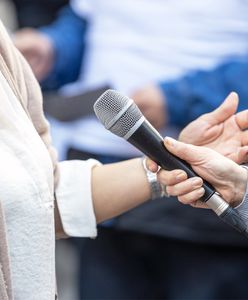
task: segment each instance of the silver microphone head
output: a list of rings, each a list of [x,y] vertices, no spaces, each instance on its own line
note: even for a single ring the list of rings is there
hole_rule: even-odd
[[[94,110],[97,117],[104,126],[113,133],[123,138],[127,139],[138,129],[145,119],[141,112],[133,100],[122,94],[116,91],[112,90],[107,90],[97,100],[94,105]]]

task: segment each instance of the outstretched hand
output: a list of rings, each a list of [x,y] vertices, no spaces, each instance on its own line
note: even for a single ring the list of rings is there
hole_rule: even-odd
[[[170,152],[189,163],[197,174],[209,182],[221,195],[224,199],[234,206],[238,205],[241,201],[245,192],[247,184],[247,171],[238,165],[239,164],[248,161],[248,110],[236,113],[238,105],[238,95],[235,93],[231,93],[219,108],[210,113],[203,115],[188,125],[181,133],[179,138],[180,142],[169,138],[165,138],[165,146]],[[182,203],[200,207],[206,207],[206,205],[198,200],[204,195],[203,181],[200,177],[188,178],[186,173],[181,170],[166,171],[161,169],[158,173],[158,179],[160,183],[166,186],[167,193],[172,196],[177,196]],[[155,173],[158,169],[158,165],[149,159],[147,163],[149,169]]]
[[[199,146],[204,146],[212,149],[231,159],[237,163],[240,164],[248,161],[248,110],[243,111],[236,114],[239,100],[236,93],[232,92],[226,99],[221,106],[212,112],[203,115],[188,125],[181,133],[178,139],[183,142]]]

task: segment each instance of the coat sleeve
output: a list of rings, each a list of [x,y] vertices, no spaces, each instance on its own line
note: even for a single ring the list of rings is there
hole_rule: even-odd
[[[160,83],[160,87],[165,96],[169,116],[169,120],[171,124],[183,127],[204,113],[209,112],[218,107],[229,93],[232,91],[238,92],[240,98],[239,105],[239,110],[243,110],[247,108],[248,85],[245,79],[248,75],[248,57],[245,57],[240,60],[231,60],[218,66],[214,69],[206,71],[198,71],[190,73],[179,79],[174,81]]]
[[[77,80],[78,76],[80,75],[81,67],[85,49],[85,40],[87,29],[87,20],[80,17],[81,16],[76,15],[69,5],[61,10],[56,20],[51,24],[45,27],[40,28],[41,32],[49,37],[52,42],[55,53],[55,57],[53,67],[45,80],[41,84],[43,88],[47,90],[56,89],[66,84]]]

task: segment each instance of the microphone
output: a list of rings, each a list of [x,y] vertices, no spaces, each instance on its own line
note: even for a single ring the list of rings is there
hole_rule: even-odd
[[[109,130],[116,135],[125,139],[164,169],[168,170],[181,169],[185,171],[189,177],[193,177],[198,176],[188,163],[173,155],[165,148],[162,137],[143,115],[133,100],[118,92],[113,90],[107,90],[98,98],[94,105],[94,110],[97,117],[107,130]],[[240,232],[248,236],[246,225],[241,218],[237,211],[233,209],[230,205],[217,194],[214,188],[205,180],[203,182],[203,188],[205,189],[205,193],[200,200],[204,202],[225,222],[233,227]]]

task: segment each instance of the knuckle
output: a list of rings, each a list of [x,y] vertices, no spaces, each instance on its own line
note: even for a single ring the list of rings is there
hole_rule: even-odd
[[[187,204],[191,204],[197,200],[192,194],[187,194],[180,196],[181,200],[182,203]]]
[[[179,202],[186,205],[187,204],[188,204],[184,195],[180,196],[178,196],[178,198]]]
[[[161,170],[158,174],[158,179],[162,181],[165,185],[170,185],[171,181],[171,176],[170,172],[163,170]]]
[[[168,186],[166,187],[166,191],[169,195],[173,196],[177,196],[177,192],[176,194],[175,191],[174,186]]]

